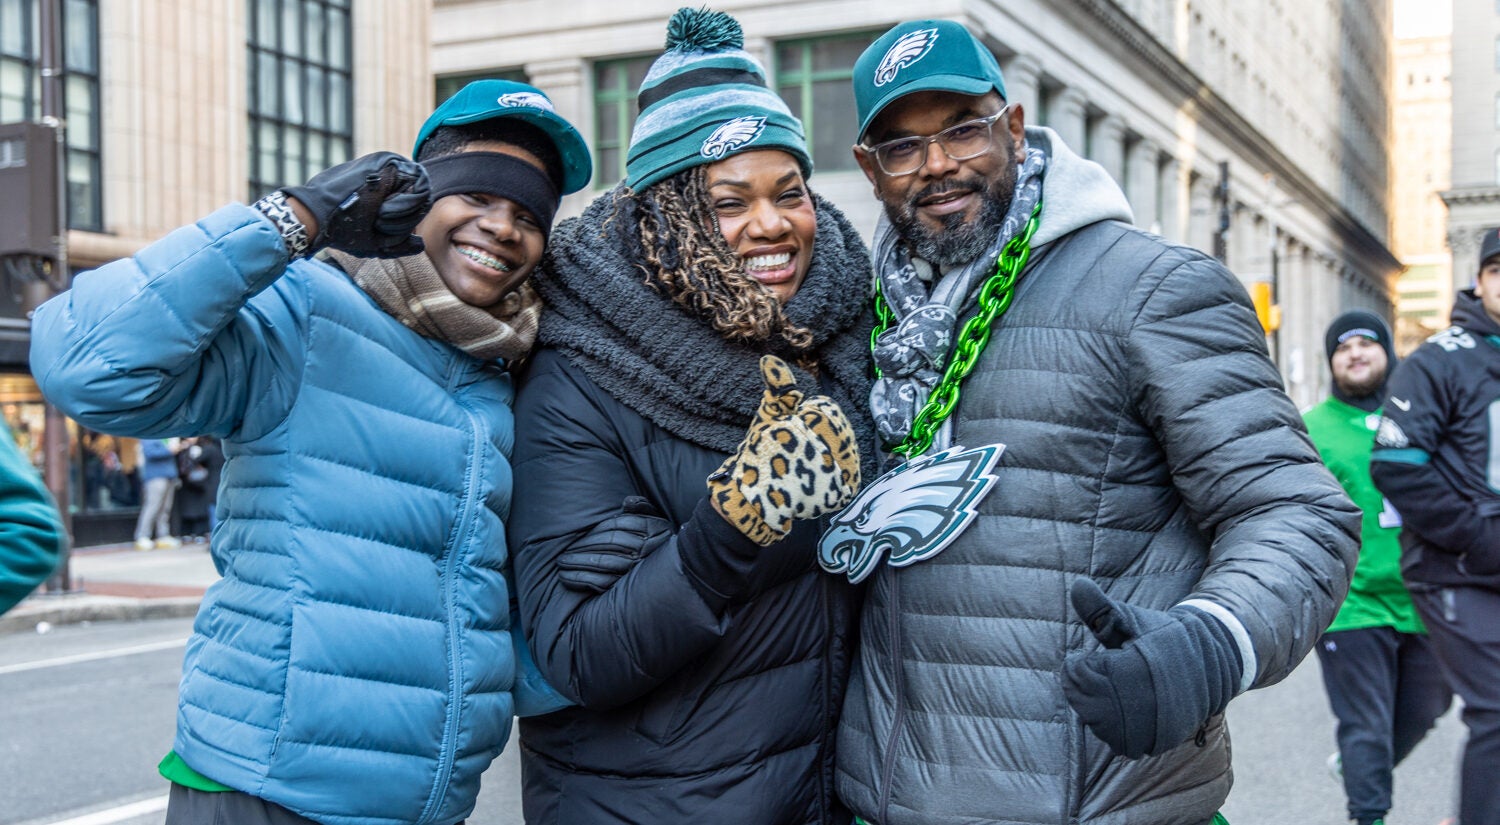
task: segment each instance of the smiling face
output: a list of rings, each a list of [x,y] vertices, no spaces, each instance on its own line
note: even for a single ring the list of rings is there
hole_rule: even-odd
[[[816,230],[816,214],[798,162],[791,154],[777,150],[757,150],[737,154],[708,166],[706,184],[720,233],[743,262],[746,274],[769,290],[783,305],[797,293],[810,267]]]
[[[1388,359],[1383,345],[1361,335],[1354,335],[1338,345],[1331,358],[1331,368],[1334,380],[1342,392],[1351,397],[1357,398],[1366,397],[1378,390],[1384,382],[1388,365]]]
[[[508,199],[485,193],[446,195],[438,199],[415,230],[425,243],[427,254],[444,283],[453,294],[466,303],[481,308],[493,307],[524,281],[541,261],[545,243],[545,234],[537,217]],[[465,152],[496,152],[513,156],[544,170],[543,163],[530,152],[508,143],[480,140],[465,146]]]
[[[977,156],[959,161],[951,159],[937,141],[926,144],[924,164],[913,173],[895,176],[885,173],[872,155],[856,147],[853,153],[881,201],[892,224],[918,257],[940,265],[963,264],[982,254],[994,240],[1014,194],[1018,166],[1024,159],[1024,111],[1016,104],[992,126],[990,148]],[[882,110],[867,132],[865,144],[872,146],[905,137],[927,137],[964,122],[993,115],[1006,104],[994,91],[978,97],[947,91],[922,91],[903,96]]]

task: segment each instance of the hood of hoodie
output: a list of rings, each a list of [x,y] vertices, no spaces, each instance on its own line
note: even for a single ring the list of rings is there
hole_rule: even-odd
[[[1074,153],[1051,128],[1028,126],[1025,130],[1027,143],[1049,156],[1042,187],[1042,215],[1032,243],[1036,247],[1057,239],[1085,226],[1104,220],[1117,220],[1133,224],[1134,219],[1129,203],[1119,186],[1103,167]]]
[[[1451,324],[1480,335],[1491,335],[1500,336],[1500,325],[1486,313],[1478,296],[1471,289],[1458,292],[1451,314]]]

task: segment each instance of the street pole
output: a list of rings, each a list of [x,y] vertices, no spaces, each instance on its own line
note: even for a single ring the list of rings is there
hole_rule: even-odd
[[[41,81],[41,121],[55,128],[56,146],[58,232],[55,239],[55,254],[43,276],[46,295],[50,297],[67,289],[69,282],[67,238],[66,135],[63,101],[63,65],[61,0],[39,0],[39,58]],[[58,568],[45,587],[48,593],[67,593],[73,590],[70,568],[72,525],[69,490],[69,439],[65,418],[60,411],[44,398],[44,482],[56,502],[67,537]]]
[[[1232,212],[1231,208],[1229,166],[1228,161],[1220,161],[1218,165],[1219,181],[1215,189],[1215,200],[1218,207],[1218,221],[1213,237],[1213,256],[1223,264],[1228,265],[1228,238],[1231,226]]]

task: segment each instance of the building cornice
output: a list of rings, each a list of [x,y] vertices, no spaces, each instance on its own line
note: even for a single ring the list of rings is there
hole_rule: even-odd
[[[1500,203],[1500,187],[1493,186],[1471,187],[1457,188],[1439,192],[1439,196],[1450,209],[1457,206],[1479,206]]]
[[[1166,97],[1192,105],[1204,124],[1221,136],[1226,144],[1241,157],[1262,157],[1267,171],[1276,176],[1278,186],[1315,213],[1324,215],[1332,228],[1349,241],[1375,266],[1395,273],[1402,266],[1389,247],[1359,222],[1195,73],[1112,0],[1071,0],[1056,5],[1057,10],[1073,15],[1081,31],[1100,31],[1107,36],[1096,38],[1103,46],[1116,52],[1123,62],[1144,60],[1152,70],[1145,79],[1160,88]]]

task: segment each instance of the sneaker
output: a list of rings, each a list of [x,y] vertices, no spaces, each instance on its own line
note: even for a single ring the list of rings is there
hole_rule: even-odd
[[[1327,768],[1331,776],[1338,782],[1343,783],[1341,756],[1339,752],[1331,753],[1326,762]]]
[[[155,545],[156,549],[176,549],[181,547],[182,543],[180,539],[170,536],[156,540]]]
[[[142,537],[135,540],[135,548],[139,551],[145,551],[152,550],[155,546],[151,539]]]

